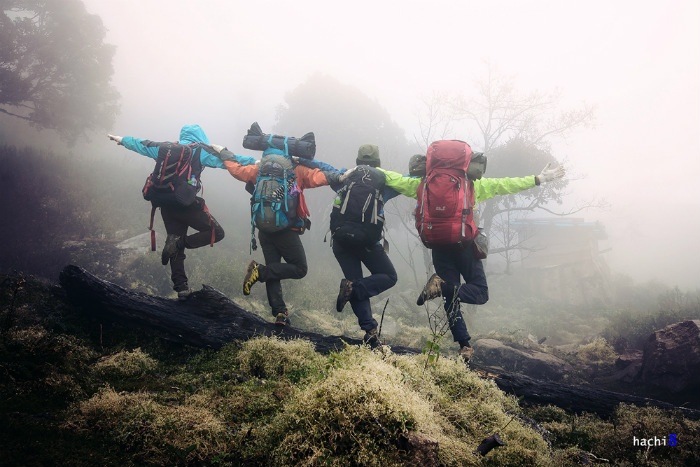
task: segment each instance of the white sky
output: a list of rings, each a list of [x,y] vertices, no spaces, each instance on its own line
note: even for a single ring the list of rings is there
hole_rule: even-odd
[[[505,74],[514,76],[516,86],[524,92],[560,89],[567,105],[594,104],[598,109],[595,129],[578,131],[565,143],[555,145],[556,157],[566,160],[572,176],[587,175],[572,182],[571,203],[595,196],[605,198],[612,206],[607,212],[587,211],[578,216],[605,223],[613,249],[608,258],[613,270],[629,274],[639,280],[660,279],[668,284],[694,289],[700,287],[700,35],[700,0],[651,0],[535,1],[501,0],[351,1],[344,8],[340,2],[300,0],[84,0],[89,12],[100,16],[108,30],[107,41],[117,46],[114,83],[122,95],[122,113],[113,132],[157,139],[172,137],[182,124],[200,122],[212,139],[234,147],[244,128],[257,119],[267,129],[274,123],[275,107],[313,72],[322,71],[376,99],[411,136],[416,132],[420,98],[439,90],[470,94],[474,82],[483,78],[483,60],[488,60]]]

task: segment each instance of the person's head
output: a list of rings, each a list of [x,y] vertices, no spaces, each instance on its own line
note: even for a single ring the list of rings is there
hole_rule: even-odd
[[[202,143],[209,144],[209,140],[202,128],[197,124],[193,124],[191,125],[185,125],[181,128],[179,142],[185,144],[200,142]]]
[[[409,163],[409,175],[416,177],[424,177],[426,173],[426,156],[422,154],[415,154],[410,158]]]
[[[482,178],[486,170],[487,164],[487,157],[481,152],[473,152],[472,154],[467,173],[469,180],[478,180]]]
[[[359,147],[358,154],[356,161],[356,165],[367,165],[373,167],[380,167],[381,163],[380,159],[378,146],[373,144],[364,144]]]

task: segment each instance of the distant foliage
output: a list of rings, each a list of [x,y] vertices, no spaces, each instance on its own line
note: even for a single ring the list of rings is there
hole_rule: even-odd
[[[676,287],[662,292],[657,299],[656,309],[643,310],[631,309],[620,309],[610,315],[610,324],[603,332],[603,336],[614,345],[619,352],[627,348],[641,349],[651,334],[671,324],[685,320],[700,319],[700,292],[684,292]]]
[[[25,120],[38,128],[55,129],[69,144],[92,129],[110,129],[117,113],[119,95],[110,82],[113,72],[112,63],[115,47],[103,43],[106,31],[99,16],[88,14],[81,0],[10,0],[2,2],[0,18],[0,77],[0,112]]]
[[[0,206],[0,215],[5,221],[0,224],[0,236],[3,242],[0,252],[0,270],[13,269],[54,279],[63,267],[74,259],[75,254],[81,255],[85,264],[100,265],[102,258],[108,257],[109,244],[101,245],[97,248],[79,248],[84,241],[99,242],[128,224],[117,217],[124,209],[128,209],[128,201],[115,202],[120,196],[114,194],[116,181],[107,175],[109,168],[105,167],[104,162],[96,159],[79,158],[31,149],[0,145],[0,199],[4,200]],[[148,208],[144,206],[142,226],[147,222]]]
[[[354,166],[359,146],[366,143],[379,144],[382,166],[388,169],[402,171],[408,169],[408,159],[416,152],[420,152],[418,147],[407,140],[405,133],[378,102],[351,85],[346,85],[327,75],[320,73],[316,73],[285,96],[285,103],[279,106],[277,113],[277,122],[273,130],[282,134],[293,136],[300,136],[309,131],[315,132],[317,147],[316,158],[335,166],[349,168]]]

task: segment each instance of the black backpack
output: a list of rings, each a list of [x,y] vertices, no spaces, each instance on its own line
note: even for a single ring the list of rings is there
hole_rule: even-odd
[[[338,191],[330,217],[330,228],[333,240],[347,245],[369,247],[380,241],[382,237],[384,224],[384,210],[383,191],[385,184],[385,175],[380,171],[372,167],[363,165],[356,168],[346,179],[342,188]]]
[[[144,199],[151,202],[154,207],[169,206],[180,206],[187,207],[193,204],[201,187],[201,173],[203,169],[200,158],[201,147],[199,143],[194,143],[185,145],[169,142],[154,142],[146,140],[142,143],[148,147],[158,147],[158,154],[154,170],[148,177],[142,191]]]

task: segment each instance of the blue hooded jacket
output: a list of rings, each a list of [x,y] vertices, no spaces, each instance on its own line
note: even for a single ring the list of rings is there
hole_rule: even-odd
[[[183,144],[189,144],[199,142],[209,144],[209,140],[202,128],[196,124],[186,125],[181,128],[180,135],[178,143]],[[124,147],[155,160],[158,155],[158,147],[148,147],[143,144],[144,139],[128,136],[124,136],[121,142]],[[217,157],[204,150],[200,151],[200,159],[203,166],[225,169],[223,162]]]

